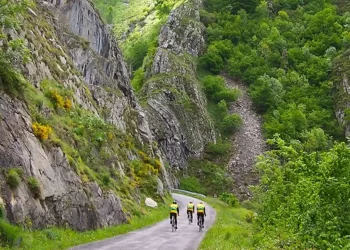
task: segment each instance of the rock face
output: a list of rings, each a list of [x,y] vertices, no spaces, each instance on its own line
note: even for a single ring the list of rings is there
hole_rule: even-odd
[[[199,20],[199,8],[202,6],[202,2],[197,0],[190,3],[184,3],[172,12],[166,24],[162,28],[159,37],[159,47],[155,55],[152,66],[146,73],[148,77],[147,81],[143,87],[142,94],[147,100],[147,104],[146,108],[150,123],[151,130],[159,144],[171,167],[181,169],[187,167],[187,159],[190,157],[200,157],[206,144],[215,141],[215,137],[214,128],[206,109],[206,99],[195,76],[196,66],[193,59],[202,53],[204,48],[204,27]]]
[[[345,137],[350,137],[349,109],[350,111],[350,85],[349,81],[350,77],[350,73],[348,64],[350,52],[349,48],[340,56],[336,58],[332,61],[333,68],[332,69],[332,79],[334,83],[334,90],[333,94],[334,100],[334,109],[335,115],[340,125],[343,126],[343,129]]]
[[[349,84],[350,75],[347,63],[350,54],[350,50],[346,50],[342,56],[333,62],[334,66],[333,68],[333,72],[335,80],[335,114],[340,124],[344,126],[345,137],[349,137],[350,135],[349,111],[350,107],[350,82]]]
[[[39,182],[41,186],[41,190],[40,199],[34,199],[29,187],[24,180],[13,192],[5,185],[1,186],[1,195],[5,203],[5,207],[8,213],[7,217],[12,221],[17,223],[24,224],[30,220],[34,228],[50,225],[58,225],[63,226],[67,224],[76,229],[83,230],[121,223],[125,222],[126,218],[122,210],[121,202],[113,193],[107,192],[103,192],[97,184],[93,183],[83,186],[79,176],[72,170],[67,159],[59,147],[48,149],[41,144],[38,138],[33,135],[31,127],[32,122],[28,112],[23,104],[17,100],[12,100],[8,95],[0,95],[0,114],[1,120],[0,132],[2,136],[0,143],[0,165],[5,171],[14,166],[20,167],[24,172],[24,176],[31,176],[36,178]],[[4,176],[0,174],[0,180],[2,184],[6,183]]]
[[[159,175],[150,177],[155,179],[154,190],[159,190],[160,195],[165,195],[170,184],[158,150],[154,143],[145,113],[138,104],[129,83],[129,76],[119,48],[110,31],[105,27],[96,11],[88,0],[51,1],[38,1],[37,8],[32,11],[23,29],[12,33],[12,37],[23,38],[32,52],[33,60],[24,66],[22,73],[38,92],[43,91],[42,82],[47,79],[56,81],[58,85],[72,93],[73,106],[88,112],[115,126],[125,138],[134,138],[138,145],[138,149],[145,149],[151,158],[159,158]],[[38,107],[37,115],[50,119],[55,111],[44,103],[30,104],[1,92],[0,97],[0,131],[1,135],[0,146],[0,205],[5,206],[6,216],[10,222],[21,224],[30,224],[35,228],[57,225],[61,226],[66,225],[79,230],[84,230],[123,223],[126,219],[121,200],[116,193],[102,188],[94,181],[84,179],[72,165],[69,157],[59,145],[48,145],[34,136],[32,127],[33,119],[32,109]],[[124,141],[119,150],[107,163],[114,175],[125,177],[130,171],[130,161],[142,159],[136,149],[126,147]],[[14,168],[20,169],[23,175],[17,188],[11,188],[8,184],[8,171]],[[34,195],[27,181],[34,177],[40,185],[40,195]],[[71,147],[78,151],[72,143]],[[134,197],[136,201],[140,198]]]

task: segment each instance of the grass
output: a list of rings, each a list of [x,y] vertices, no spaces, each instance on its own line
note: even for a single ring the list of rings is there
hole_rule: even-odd
[[[246,218],[253,212],[241,207],[232,207],[223,202],[222,202],[217,199],[208,197],[203,200],[211,205],[217,212],[215,224],[210,228],[204,239],[200,245],[199,250],[213,250],[218,249],[223,250],[227,249],[231,250],[236,249],[253,249],[253,224],[248,222],[247,222]]]
[[[168,197],[165,204],[160,204],[158,208],[143,207],[143,210],[139,217],[134,217],[129,224],[118,225],[101,229],[83,232],[78,232],[71,229],[50,228],[43,230],[32,230],[34,231],[26,230],[21,228],[19,234],[22,239],[22,243],[20,247],[16,247],[15,249],[26,249],[46,250],[48,249],[53,250],[66,249],[70,247],[95,241],[123,234],[154,224],[168,217],[168,203],[170,203],[170,198]],[[9,247],[5,248],[0,248],[1,249],[14,249]]]

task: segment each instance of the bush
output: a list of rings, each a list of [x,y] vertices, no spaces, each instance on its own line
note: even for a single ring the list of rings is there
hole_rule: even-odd
[[[224,62],[220,55],[216,54],[215,52],[209,51],[202,56],[201,56],[199,60],[199,64],[205,69],[209,71],[214,74],[218,74],[224,67]]]
[[[213,99],[215,94],[225,89],[225,81],[222,77],[209,75],[204,78],[203,77],[202,83],[204,87],[204,90],[208,97],[208,98]]]
[[[140,90],[142,87],[145,79],[144,78],[144,71],[142,67],[139,68],[139,69],[134,72],[134,75],[131,82],[132,86],[136,92]]]
[[[237,114],[232,114],[227,116],[225,116],[220,125],[221,129],[222,132],[227,134],[231,134],[237,130],[242,124],[242,121],[239,115]]]
[[[19,228],[12,225],[2,219],[0,219],[0,244],[3,246],[12,246],[16,245],[16,242],[20,240],[19,233]]]
[[[21,181],[21,177],[23,173],[22,169],[15,169],[13,168],[9,170],[6,177],[6,181],[10,188],[14,188],[18,187],[18,186]]]
[[[239,203],[238,200],[234,194],[225,192],[220,195],[219,196],[219,200],[220,200],[232,206],[232,207],[236,207]]]
[[[208,144],[205,150],[205,153],[215,156],[223,156],[228,154],[230,150],[231,144],[229,143],[219,143],[213,144],[215,143],[211,143],[209,144]]]
[[[41,194],[41,190],[39,181],[35,178],[33,177],[29,177],[27,182],[29,187],[31,191],[34,196],[34,198],[39,198]]]
[[[204,186],[200,184],[199,180],[195,177],[191,176],[190,177],[186,177],[180,180],[180,189],[181,189],[185,190],[199,193],[204,194],[208,193],[207,192]]]
[[[240,94],[240,91],[237,89],[224,89],[219,92],[214,94],[214,97],[215,101],[225,100],[227,102],[233,102],[237,100]]]
[[[5,215],[5,211],[3,206],[4,205],[0,204],[0,220],[3,219],[4,219]]]
[[[33,133],[34,133],[39,139],[44,140],[48,139],[49,136],[52,132],[52,128],[48,125],[44,125],[37,122],[36,122],[32,124]]]

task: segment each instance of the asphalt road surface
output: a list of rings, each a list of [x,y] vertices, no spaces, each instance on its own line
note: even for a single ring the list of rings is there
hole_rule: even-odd
[[[176,232],[172,232],[169,218],[154,225],[122,235],[99,241],[71,248],[71,250],[96,250],[94,249],[103,250],[157,250],[159,249],[164,250],[168,249],[181,250],[193,250],[197,249],[206,232],[207,232],[215,220],[216,213],[214,209],[205,203],[206,207],[205,227],[199,233],[196,216],[194,216],[193,224],[189,225],[186,212],[186,206],[189,201],[193,201],[196,205],[200,200],[188,196],[177,194],[173,194],[174,199],[179,203],[180,215],[178,218],[178,228]]]

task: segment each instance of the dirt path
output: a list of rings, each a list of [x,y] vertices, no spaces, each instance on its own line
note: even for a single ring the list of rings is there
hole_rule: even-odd
[[[262,119],[255,111],[251,100],[248,94],[248,90],[247,86],[240,82],[234,80],[226,75],[222,75],[225,79],[227,86],[240,89],[242,94],[238,100],[229,106],[229,112],[238,114],[242,117],[243,124],[239,130],[235,134],[232,143],[234,152],[229,162],[228,168],[233,177],[235,183],[234,190],[237,196],[241,199],[247,199],[251,197],[251,193],[249,190],[249,185],[254,185],[258,183],[258,178],[253,169],[256,157],[265,151],[266,147],[262,132]]]
[[[165,249],[188,250],[196,250],[204,236],[214,222],[216,214],[213,208],[203,202],[206,206],[205,226],[201,232],[198,231],[198,227],[196,224],[197,221],[195,217],[192,224],[189,226],[185,208],[188,202],[193,201],[196,205],[200,200],[188,196],[177,194],[173,194],[174,199],[179,203],[180,215],[178,218],[178,229],[176,232],[172,232],[169,222],[169,218],[152,226],[148,227],[125,234],[104,240],[71,248],[71,250],[93,250],[97,249],[102,250],[148,250]]]

